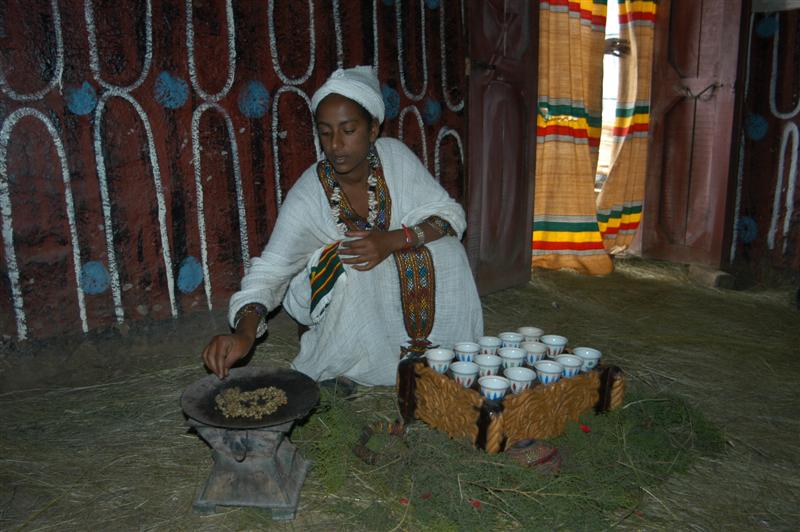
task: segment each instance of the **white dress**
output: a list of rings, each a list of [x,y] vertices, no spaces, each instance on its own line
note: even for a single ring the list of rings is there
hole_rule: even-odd
[[[332,290],[330,302],[321,317],[311,317],[309,306],[311,294],[308,272],[321,248],[342,239],[343,235],[334,221],[329,203],[314,164],[306,170],[286,196],[270,239],[261,256],[253,259],[241,283],[241,290],[231,297],[228,317],[232,327],[238,309],[249,303],[258,303],[271,310],[280,305],[299,322],[311,327],[302,337],[300,352],[292,363],[294,368],[319,381],[342,375],[364,385],[394,385],[401,347],[410,340],[405,328],[398,271],[394,257],[390,256],[370,271],[358,271],[344,264],[345,275],[341,276]],[[432,344],[448,347],[459,341],[473,340],[483,333],[482,310],[465,251],[459,240],[466,226],[464,211],[432,177],[412,151],[397,139],[379,138],[376,145],[391,200],[390,230],[413,225],[433,216],[438,216],[449,223],[459,238],[447,236],[428,244],[435,270],[435,317],[429,339]],[[263,324],[259,329],[259,336],[267,329]]]

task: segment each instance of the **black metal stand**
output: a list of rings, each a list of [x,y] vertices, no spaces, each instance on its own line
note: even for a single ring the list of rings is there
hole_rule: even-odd
[[[270,509],[274,520],[294,520],[298,505],[300,491],[311,463],[300,455],[296,447],[286,436],[294,421],[264,428],[235,430],[209,426],[189,418],[188,423],[213,449],[214,467],[193,505],[195,512],[208,514],[217,512],[217,506],[247,506]]]

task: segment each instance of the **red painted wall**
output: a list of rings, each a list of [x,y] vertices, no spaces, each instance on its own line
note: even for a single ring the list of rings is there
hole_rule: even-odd
[[[0,0],[0,205],[2,209],[0,259],[0,334],[24,338],[76,332],[136,319],[164,319],[227,304],[228,297],[238,286],[246,256],[258,255],[268,239],[279,209],[279,198],[317,157],[307,99],[338,65],[373,64],[376,45],[379,73],[389,107],[383,134],[403,138],[435,172],[438,153],[441,181],[456,198],[464,200],[463,152],[457,139],[466,139],[462,100],[465,95],[463,2],[456,0],[384,0],[307,2],[299,0],[243,1],[207,0],[187,2],[176,0],[95,0],[87,13],[83,0]],[[193,47],[187,44],[187,17],[191,16]],[[236,57],[230,62],[229,39]]]
[[[799,168],[792,166],[792,159],[796,164],[800,150],[800,9],[773,14],[755,13],[749,30],[750,50],[748,61],[749,77],[745,81],[746,93],[743,134],[744,156],[737,191],[738,208],[736,214],[732,260],[757,271],[773,269],[800,272],[800,188],[795,186]]]

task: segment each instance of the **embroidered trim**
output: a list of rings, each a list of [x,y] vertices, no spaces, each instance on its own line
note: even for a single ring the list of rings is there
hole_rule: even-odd
[[[337,226],[342,234],[347,231],[360,231],[371,230],[375,228],[386,231],[390,225],[391,213],[391,200],[380,160],[373,146],[367,156],[371,170],[368,180],[368,197],[369,211],[366,219],[353,210],[335,178],[335,174],[331,163],[326,159],[319,161],[317,165],[318,176],[328,199],[332,215]]]
[[[411,347],[429,345],[428,337],[432,331],[435,315],[435,272],[431,253],[426,246],[408,251],[399,251],[394,253],[399,277],[401,298],[405,326]]]
[[[424,221],[427,223],[440,233],[441,236],[456,236],[455,232],[447,221],[437,216],[431,216]]]

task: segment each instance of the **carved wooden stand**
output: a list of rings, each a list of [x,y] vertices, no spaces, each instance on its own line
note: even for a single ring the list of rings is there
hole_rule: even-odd
[[[489,453],[500,453],[516,442],[528,439],[546,439],[555,437],[563,433],[568,420],[578,421],[579,416],[593,408],[598,412],[615,409],[622,404],[624,396],[624,381],[621,370],[615,366],[600,366],[588,372],[547,385],[536,382],[531,388],[519,394],[505,396],[501,401],[490,401],[481,396],[477,383],[467,390],[453,380],[427,367],[424,358],[410,355],[401,361],[398,367],[398,403],[404,423],[409,424],[417,418],[455,438],[467,438],[477,447]]]

